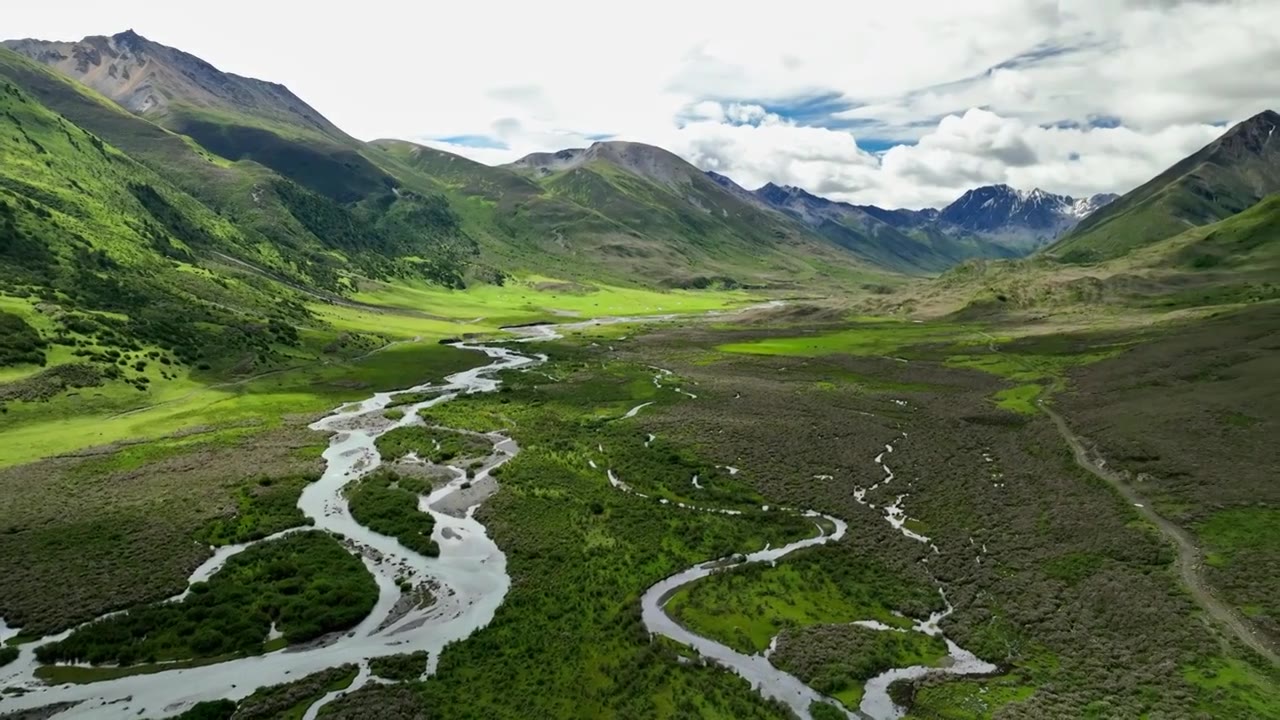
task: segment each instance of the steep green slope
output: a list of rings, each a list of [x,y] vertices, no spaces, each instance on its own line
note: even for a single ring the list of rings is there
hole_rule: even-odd
[[[453,154],[400,140],[379,140],[369,144],[366,157],[401,181],[402,187],[424,193],[442,193],[460,217],[463,231],[479,243],[482,256],[472,274],[484,280],[502,276],[497,267],[513,272],[525,271],[555,277],[589,276],[625,284],[652,284],[659,278],[637,273],[625,263],[615,264],[607,254],[597,252],[597,241],[624,230],[623,226],[599,212],[550,193],[536,183],[505,168],[487,166]],[[660,276],[666,269],[661,266],[647,269]]]
[[[127,112],[93,91],[8,50],[0,49],[0,75],[70,120],[116,146],[230,221],[241,231],[236,247],[219,249],[272,275],[311,288],[337,292],[348,284],[343,277],[352,272],[378,277],[400,274],[423,276],[453,285],[460,284],[469,258],[475,254],[474,242],[462,232],[446,201],[437,194],[382,190],[353,204],[343,204],[300,186],[252,160],[231,163],[187,138]]]
[[[211,151],[230,160],[252,159],[312,190],[340,202],[352,202],[395,186],[397,182],[360,155],[361,143],[347,135],[282,85],[225,73],[194,56],[127,31],[109,37],[92,36],[75,43],[32,40],[7,41],[4,45],[94,89],[131,112],[192,138]]]
[[[551,154],[534,154],[506,167],[540,186],[546,197],[579,206],[613,227],[603,228],[588,215],[554,231],[569,244],[591,242],[593,255],[617,266],[637,269],[664,267],[664,284],[695,286],[723,279],[748,284],[791,284],[798,280],[809,282],[861,282],[884,279],[887,268],[873,264],[784,215],[750,199],[737,196],[688,162],[661,148],[630,142],[597,142],[590,147]]]
[[[453,334],[494,329],[432,319],[420,311],[377,312],[327,293],[307,275],[296,281],[243,259],[279,258],[279,267],[303,267],[307,259],[286,246],[276,246],[188,194],[149,167],[37,101],[0,71],[0,270],[0,435],[0,467],[97,445],[151,439],[175,433],[235,438],[275,428],[295,413],[314,413],[365,393],[363,387],[404,387],[475,364],[471,354],[434,342]],[[327,259],[337,281],[347,282],[363,259],[381,256],[360,244],[375,241],[410,249],[420,238],[398,234],[452,220],[414,216],[447,213],[427,199],[395,201],[371,222],[372,209],[342,207],[281,179],[281,196],[292,193],[301,218],[296,227],[314,227],[334,244],[326,247],[304,228],[298,237]],[[429,265],[440,258],[430,252],[426,258],[398,257],[395,265]],[[332,249],[346,243],[356,250]],[[274,191],[264,183],[263,197]]]
[[[1220,138],[1084,220],[1069,234],[1045,251],[1069,262],[1088,262],[1117,257],[1154,242],[1179,234],[1190,227],[1201,226],[1229,217],[1248,208],[1269,194],[1280,191],[1280,138],[1275,131],[1280,125],[1280,114],[1267,110],[1233,127]]]
[[[1273,194],[1245,211],[1217,223],[1191,231],[1170,241],[1170,248],[1174,253],[1172,259],[1176,266],[1191,269],[1229,268],[1242,269],[1280,270],[1280,194]]]
[[[127,377],[142,383],[142,367],[125,366],[120,350],[139,352],[146,346],[165,350],[165,360],[188,364],[218,362],[210,353],[227,356],[243,351],[265,356],[274,353],[273,345],[297,343],[293,325],[306,311],[278,289],[251,283],[234,283],[194,266],[197,254],[235,252],[247,242],[237,228],[123,153],[46,108],[8,81],[0,86],[0,152],[6,159],[0,170],[0,291],[9,296],[38,296],[45,302],[43,313],[55,323],[52,340],[99,367],[80,374],[97,380]],[[263,324],[247,323],[245,315],[254,315]]]
[[[695,288],[718,284],[793,287],[802,282],[884,282],[886,270],[819,237],[784,216],[756,203],[743,202],[686,162],[661,149],[635,143],[599,143],[574,167],[544,173],[520,163],[494,168],[427,147],[394,139],[373,142],[367,155],[411,189],[442,191],[462,218],[465,231],[479,242],[486,264],[562,277],[567,274],[619,283]]]

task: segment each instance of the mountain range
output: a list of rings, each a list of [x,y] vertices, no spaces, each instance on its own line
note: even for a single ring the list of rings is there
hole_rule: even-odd
[[[0,52],[0,72],[12,99],[34,103],[60,127],[74,128],[129,159],[146,178],[127,181],[135,200],[116,206],[137,226],[164,227],[163,238],[129,242],[209,262],[212,258],[314,291],[342,295],[366,281],[408,276],[456,287],[478,282],[499,282],[510,274],[572,275],[621,284],[695,288],[713,286],[802,287],[818,282],[874,282],[906,275],[934,275],[965,261],[1022,257],[1046,247],[1053,257],[1084,260],[1121,256],[1128,248],[1243,211],[1279,185],[1271,136],[1277,115],[1265,112],[1122,199],[1110,194],[1076,198],[997,185],[975,188],[942,209],[890,209],[828,200],[793,186],[768,185],[749,191],[724,175],[700,170],[673,153],[646,144],[612,141],[551,153],[536,153],[499,168],[402,140],[359,141],[343,132],[284,86],[222,72],[197,57],[129,32],[74,41],[8,40]],[[22,226],[49,225],[30,204],[62,205],[64,214],[93,219],[83,192],[54,201],[27,177],[6,167],[0,197],[33,214]],[[12,152],[39,155],[51,152],[12,113],[4,118],[15,135],[28,138]],[[139,259],[140,248],[98,248],[110,262]],[[84,228],[83,237],[117,236]]]
[[[951,246],[951,259],[970,257],[1005,257],[1026,255],[1054,241],[1083,219],[1117,198],[1116,194],[1100,194],[1078,199],[1037,189],[1025,193],[1003,184],[980,187],[969,191],[942,209],[888,209],[870,205],[854,205],[821,198],[797,187],[768,183],[750,194],[767,205],[791,214],[821,232],[832,222],[868,229],[887,226],[918,240],[930,239],[937,248]],[[734,184],[723,175],[708,173],[727,188]],[[899,237],[889,236],[880,228],[884,242],[905,242]]]
[[[709,283],[772,284],[834,272],[936,273],[966,258],[1019,256],[1067,227],[1066,215],[1046,221],[1013,211],[1002,221],[993,216],[942,223],[921,222],[929,213],[860,208],[858,213],[799,191],[784,200],[776,188],[741,194],[670,153],[644,144],[605,142],[586,148],[534,154],[502,168],[490,168],[440,151],[395,141],[362,143],[347,135],[282,85],[222,72],[197,57],[128,31],[69,43],[27,39],[4,42],[5,47],[73,79],[153,125],[194,140],[193,150],[239,164],[229,175],[255,175],[266,167],[269,193],[254,202],[271,205],[283,181],[311,194],[286,191],[285,204],[309,203],[314,195],[348,209],[410,204],[435,195],[460,212],[459,228],[475,246],[475,258],[448,260],[483,278],[501,270],[550,270],[558,257],[593,266],[607,278],[672,286],[701,286]],[[153,126],[123,123],[26,69],[16,68],[55,110],[161,171],[174,172],[175,154],[158,149]],[[274,207],[257,213],[260,228],[273,235],[291,209]],[[204,179],[182,187],[193,194],[209,194]],[[476,207],[477,196],[498,200],[491,208]],[[225,208],[243,201],[223,194],[218,204]],[[406,202],[395,193],[410,189],[419,195]],[[181,173],[208,176],[209,168]],[[161,144],[178,151],[168,135]]]
[[[1146,309],[1183,309],[1210,306],[1230,306],[1280,299],[1280,132],[1280,114],[1267,110],[1238,123],[1213,142],[1137,188],[1091,214],[1055,242],[1028,258],[1000,262],[968,261],[950,269],[897,307],[901,309],[922,303],[934,307],[960,308],[960,313],[981,315],[1023,310],[1063,312],[1070,307],[1094,315],[1100,306]]]

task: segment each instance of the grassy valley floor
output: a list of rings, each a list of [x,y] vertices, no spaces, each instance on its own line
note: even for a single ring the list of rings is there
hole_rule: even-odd
[[[1172,549],[1109,486],[1081,469],[1037,401],[1048,401],[1085,429],[1092,384],[1138,372],[1107,369],[1113,363],[1157,367],[1161,345],[1187,335],[1185,328],[1067,332],[988,323],[942,324],[845,317],[843,311],[792,308],[733,317],[589,327],[535,348],[551,361],[528,371],[505,371],[500,392],[463,396],[425,412],[427,425],[509,433],[523,451],[498,471],[499,491],[478,513],[507,559],[513,585],[491,624],[442,653],[436,674],[420,682],[420,660],[404,658],[377,671],[395,684],[367,686],[322,707],[321,717],[453,718],[596,717],[783,718],[786,709],[764,701],[746,682],[643,630],[638,598],[653,583],[694,563],[809,536],[808,522],[761,506],[813,508],[849,522],[845,540],[790,555],[773,567],[754,565],[713,575],[676,593],[668,611],[686,627],[745,652],[762,652],[778,636],[773,662],[853,708],[867,678],[891,667],[936,663],[944,651],[936,637],[865,630],[849,623],[870,619],[900,628],[953,604],[941,627],[947,637],[1001,668],[993,678],[930,678],[893,690],[915,718],[1181,717],[1188,706],[1207,717],[1276,717],[1278,675],[1201,614],[1171,569]],[[300,524],[295,498],[316,470],[325,439],[302,428],[314,414],[379,389],[402,387],[480,363],[477,356],[440,345],[442,320],[397,313],[388,317],[382,340],[413,340],[356,361],[299,367],[228,389],[224,406],[253,408],[221,415],[190,399],[170,403],[183,421],[208,423],[203,431],[172,432],[162,404],[149,409],[168,437],[95,449],[0,470],[18,501],[1,537],[4,558],[35,558],[8,566],[0,615],[35,634],[173,594],[210,545],[235,542]],[[1206,576],[1265,631],[1265,574],[1250,574],[1248,558],[1268,557],[1265,495],[1231,483],[1222,490],[1259,498],[1260,509],[1240,503],[1177,519],[1202,534],[1213,556]],[[469,456],[465,439],[435,430],[385,440],[384,452]],[[1274,421],[1239,395],[1221,414],[1224,432],[1251,432]],[[1267,346],[1272,316],[1223,316],[1222,322]],[[357,332],[372,311],[329,306],[322,310]],[[496,317],[537,318],[543,310],[490,307]],[[417,485],[376,481],[360,492],[400,492]],[[480,314],[465,318],[466,332],[494,332]],[[58,600],[43,592],[51,582],[81,590]],[[613,469],[641,497],[611,486],[605,469]],[[1256,479],[1259,465],[1241,455],[1236,472]],[[471,306],[430,308],[442,317],[471,315]],[[1173,487],[1154,501],[1163,512],[1177,507]],[[720,307],[743,299],[728,295],[699,300]],[[173,497],[184,497],[181,514],[160,510]],[[666,311],[655,300],[626,315]],[[740,509],[728,516],[678,506]],[[888,522],[887,507],[900,508],[902,528]],[[81,580],[82,561],[99,570]],[[247,423],[270,408],[281,415]]]

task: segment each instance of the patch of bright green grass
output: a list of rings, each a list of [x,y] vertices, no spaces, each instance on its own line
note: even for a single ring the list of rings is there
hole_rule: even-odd
[[[780,337],[720,345],[717,349],[723,352],[750,354],[804,356],[818,356],[838,353],[874,356],[892,354],[905,347],[927,343],[956,343],[971,337],[975,327],[963,324],[909,323],[893,321],[865,321],[841,331],[793,337]]]
[[[706,312],[749,303],[753,296],[741,291],[659,291],[602,285],[571,285],[543,278],[526,278],[503,286],[483,285],[461,290],[452,290],[426,284],[405,282],[380,286],[357,293],[354,298],[364,302],[419,311],[442,317],[470,320],[483,319],[486,324],[509,324],[542,320],[567,320],[554,312],[571,313],[580,318],[627,315]]]
[[[1224,565],[1234,555],[1247,551],[1258,551],[1280,555],[1280,509],[1268,508],[1237,508],[1215,512],[1207,521],[1197,525],[1197,532],[1207,546],[1223,558]]]
[[[1044,562],[1042,566],[1046,575],[1071,585],[1075,584],[1097,572],[1103,565],[1105,558],[1099,554],[1091,553],[1076,552],[1060,556]]]
[[[1070,350],[1054,337],[1021,340],[1016,351],[1002,350],[1001,346],[1012,338],[991,336],[975,324],[909,323],[861,318],[853,327],[835,332],[793,337],[781,337],[721,345],[717,349],[723,352],[814,357],[835,354],[899,357],[913,361],[940,361],[950,367],[971,368],[1021,383],[997,392],[992,400],[1000,407],[1022,414],[1034,414],[1037,410],[1035,403],[1046,390],[1045,381],[1058,388],[1067,369],[1112,357],[1123,350],[1123,346],[1109,346],[1083,351]],[[895,382],[869,382],[868,388],[874,390],[936,390],[932,387],[895,387]]]
[[[1238,606],[1252,605],[1257,611],[1247,614],[1274,617],[1280,612],[1280,599],[1277,595],[1275,577],[1276,558],[1280,556],[1280,509],[1263,507],[1238,507],[1215,512],[1194,527],[1203,544],[1209,579],[1223,588],[1229,601]]]
[[[1035,402],[1044,388],[1038,384],[1024,384],[996,392],[995,399],[998,407],[1022,414],[1034,414],[1038,411]]]
[[[401,340],[417,338],[436,339],[451,337],[467,333],[483,333],[496,331],[498,324],[490,322],[473,323],[436,319],[396,313],[383,313],[346,306],[328,305],[312,305],[310,309],[316,317],[328,323],[338,330],[365,333],[374,333],[386,336],[394,340]]]
[[[1265,672],[1236,659],[1218,658],[1207,658],[1197,665],[1182,668],[1184,678],[1201,691],[1196,698],[1198,709],[1211,717],[1222,718],[1255,718],[1263,720],[1280,718],[1280,674],[1275,671]]]
[[[129,387],[90,388],[77,395],[62,397],[46,403],[24,403],[32,409],[23,423],[8,417],[1,426],[7,441],[0,446],[0,466],[16,464],[92,446],[125,440],[156,438],[199,425],[220,425],[252,420],[267,428],[278,424],[283,416],[302,413],[318,413],[377,391],[405,388],[483,363],[484,359],[475,353],[424,341],[393,346],[358,360],[311,365],[236,384],[202,384],[188,379],[160,385],[139,401],[132,397],[143,395]],[[120,393],[133,393],[127,405],[114,398]]]
[[[1012,678],[996,678],[988,680],[953,680],[943,683],[924,686],[915,695],[912,707],[905,720],[990,720],[998,709],[1006,705],[1024,700],[1032,696],[1036,690],[1032,686],[1020,684]]]
[[[884,593],[869,584],[855,588],[838,585],[814,569],[818,566],[791,562],[765,568],[751,566],[710,576],[683,588],[673,596],[666,607],[670,615],[694,631],[725,643],[741,652],[754,653],[763,651],[783,628],[874,619],[896,627],[910,627],[910,621],[894,614],[888,589]]]
[[[1038,380],[1058,378],[1066,370],[1073,367],[1089,364],[1112,357],[1118,353],[1119,349],[1104,351],[1061,355],[997,352],[974,354],[957,354],[947,357],[946,364],[953,367],[965,367],[979,370],[1020,382],[1030,382]]]

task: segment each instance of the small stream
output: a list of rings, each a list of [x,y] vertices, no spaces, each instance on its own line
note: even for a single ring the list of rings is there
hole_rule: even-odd
[[[810,719],[809,705],[816,701],[833,702],[795,677],[775,667],[764,654],[746,655],[716,641],[696,634],[680,625],[665,612],[664,606],[679,589],[718,571],[759,562],[773,562],[797,550],[841,539],[847,531],[847,525],[836,517],[805,513],[814,517],[823,517],[834,525],[835,530],[828,532],[815,523],[818,530],[817,535],[776,548],[767,548],[736,559],[715,560],[702,563],[669,577],[650,587],[642,597],[642,618],[646,629],[693,648],[703,657],[720,663],[748,681],[761,695],[784,702],[801,718]]]
[[[331,532],[357,551],[378,585],[379,597],[374,609],[357,627],[319,643],[203,666],[79,685],[46,686],[35,677],[35,647],[69,636],[70,630],[22,646],[19,659],[0,670],[0,687],[22,687],[28,693],[0,697],[0,713],[64,702],[80,703],[56,717],[105,719],[172,716],[203,700],[244,698],[259,687],[288,682],[343,663],[356,663],[362,668],[353,689],[369,680],[368,661],[375,657],[426,650],[431,654],[431,672],[444,645],[464,638],[490,622],[510,586],[505,557],[473,515],[478,503],[462,510],[442,511],[467,480],[464,471],[450,467],[454,478],[422,500],[421,507],[435,519],[433,538],[440,546],[439,558],[427,558],[402,546],[396,539],[370,531],[351,517],[343,491],[347,485],[377,468],[381,462],[374,443],[378,436],[395,427],[422,423],[417,411],[451,400],[461,394],[496,390],[498,371],[533,366],[546,358],[499,347],[456,342],[455,347],[484,353],[491,362],[447,377],[442,385],[425,384],[399,391],[378,393],[361,402],[345,406],[310,426],[333,434],[323,456],[327,466],[321,478],[305,488],[297,505],[319,530]],[[189,577],[189,584],[209,579],[234,555],[252,546],[305,528],[296,528],[250,543],[219,548]],[[499,434],[489,434],[494,450],[470,482],[477,486],[520,451],[515,442]],[[437,600],[427,607],[403,607],[397,578],[431,588]],[[382,412],[397,394],[433,391],[436,396],[404,408],[405,416],[394,422],[382,420]],[[548,338],[557,336],[553,328],[536,328],[527,337]],[[0,625],[0,635],[8,637],[16,631]],[[319,703],[306,716],[315,716]]]
[[[316,529],[331,532],[357,551],[378,585],[380,595],[373,611],[355,628],[316,643],[210,665],[78,685],[47,686],[35,678],[35,647],[67,637],[70,630],[22,646],[19,659],[0,670],[0,688],[24,688],[25,694],[0,696],[0,713],[70,702],[78,703],[56,717],[104,720],[174,716],[200,701],[224,698],[239,700],[260,687],[285,683],[347,662],[361,668],[348,692],[372,681],[368,660],[385,655],[429,651],[428,673],[434,672],[439,654],[448,643],[464,639],[490,622],[510,587],[505,556],[473,515],[485,496],[474,488],[497,488],[489,473],[518,454],[518,444],[500,433],[488,433],[494,450],[469,483],[462,469],[448,467],[454,478],[422,499],[419,507],[435,519],[433,538],[441,548],[439,558],[427,558],[357,523],[349,512],[343,489],[381,464],[374,440],[392,428],[422,423],[417,411],[449,401],[461,394],[496,391],[499,371],[532,367],[547,360],[546,355],[463,341],[453,346],[485,354],[491,362],[447,377],[441,385],[427,383],[399,391],[379,392],[360,402],[346,405],[313,424],[310,428],[332,433],[321,478],[305,488],[297,504]],[[701,563],[654,584],[642,596],[642,616],[646,629],[691,647],[748,680],[763,695],[781,701],[806,720],[811,702],[831,700],[769,663],[768,654],[746,655],[685,629],[668,616],[663,607],[678,589],[720,570],[758,562],[774,562],[797,550],[843,539],[849,529],[844,520],[810,511],[797,511],[814,520],[816,535],[776,548],[767,548],[747,555]],[[903,712],[890,701],[886,690],[892,682],[936,671],[964,674],[993,672],[995,668],[947,640],[950,665],[942,668],[914,667],[891,670],[869,681],[858,716],[881,720],[899,718]],[[560,338],[560,330],[618,323],[666,321],[677,315],[594,319],[566,324],[507,328],[518,337],[506,343],[523,343]],[[209,579],[233,556],[256,544],[308,528],[295,528],[255,542],[219,548],[189,577],[189,584]],[[435,392],[434,397],[403,408],[405,416],[395,421],[383,420],[383,411],[397,394]],[[425,607],[406,607],[396,580],[431,589],[436,601]],[[886,511],[886,519],[910,538],[929,542],[903,527],[902,497]],[[938,622],[952,611],[948,609],[916,624],[912,631],[940,634]],[[740,515],[741,511],[661,501],[679,509]],[[321,707],[342,694],[330,693],[308,709],[304,720],[313,720]],[[605,477],[617,489],[643,497],[608,469]],[[655,367],[654,385],[662,388],[672,372]],[[0,618],[0,642],[18,633]],[[635,418],[650,402],[630,409],[623,418]],[[697,396],[681,387],[668,388],[694,401]],[[896,630],[867,621],[857,624],[887,631]],[[778,301],[746,310],[781,305]],[[885,465],[886,484],[893,473]],[[180,601],[189,590],[169,600]]]
[[[838,518],[808,510],[800,513],[807,517],[824,518],[835,527],[830,532],[816,522],[817,535],[776,548],[766,548],[751,554],[701,563],[669,577],[650,587],[642,597],[642,619],[647,629],[695,649],[703,657],[723,665],[745,679],[761,694],[784,703],[803,720],[813,720],[809,708],[813,702],[825,702],[842,709],[840,702],[821,694],[794,676],[774,666],[769,659],[781,636],[775,636],[764,654],[746,655],[712,639],[701,636],[682,626],[665,612],[665,606],[679,589],[715,573],[757,562],[773,563],[798,550],[840,540],[847,534],[847,523]],[[887,690],[894,682],[919,678],[934,672],[960,675],[987,674],[997,671],[997,667],[980,659],[941,634],[940,622],[954,611],[943,590],[938,588],[946,607],[925,620],[915,620],[910,631],[869,620],[850,623],[873,631],[896,632],[916,632],[943,638],[949,654],[936,666],[914,666],[890,669],[866,681],[862,700],[856,712],[844,711],[847,717],[875,720],[897,720],[907,711],[893,702]],[[901,494],[892,505],[884,508],[884,519],[907,538],[926,544],[937,554],[938,549],[931,539],[904,527],[908,518],[900,506],[907,494]],[[870,490],[891,483],[895,476],[884,460],[895,448],[890,444],[873,459],[884,475]],[[643,498],[649,497],[633,489],[610,469],[606,472],[610,485],[622,491]],[[667,387],[661,382],[673,373],[653,366],[655,387]],[[708,512],[741,513],[676,503],[678,507]],[[855,488],[855,496],[860,504],[868,505],[865,488]],[[631,409],[624,417],[633,418],[645,405]],[[684,396],[697,397],[678,388],[672,388]],[[739,472],[739,468],[730,468],[732,474]],[[701,489],[695,476],[694,487]]]

